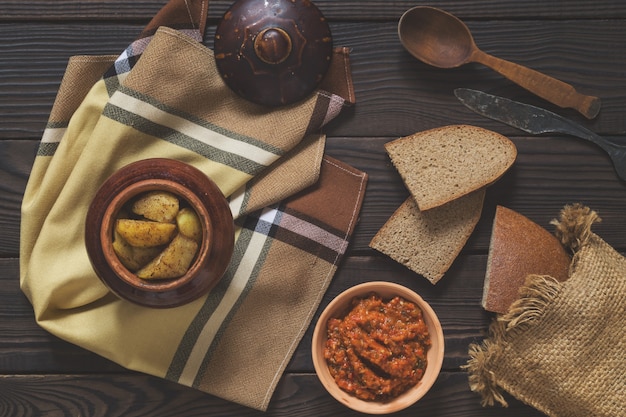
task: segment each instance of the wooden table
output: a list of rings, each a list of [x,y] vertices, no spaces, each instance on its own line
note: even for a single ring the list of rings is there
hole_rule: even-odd
[[[533,68],[574,85],[581,92],[603,98],[601,114],[590,122],[572,111],[555,108],[479,64],[448,70],[436,69],[415,60],[400,46],[396,30],[397,20],[406,9],[421,3],[407,0],[319,0],[315,2],[329,20],[336,44],[351,47],[357,104],[328,126],[327,153],[369,173],[370,179],[360,221],[346,257],[324,299],[322,306],[344,289],[367,280],[390,280],[409,286],[429,301],[440,317],[446,337],[446,355],[442,372],[432,391],[417,404],[397,416],[541,416],[539,412],[509,397],[511,407],[482,409],[477,395],[469,391],[466,374],[459,367],[466,362],[468,345],[483,338],[492,316],[479,307],[495,205],[508,206],[547,228],[566,203],[581,202],[599,212],[603,220],[593,230],[621,252],[626,251],[626,184],[618,180],[607,156],[595,145],[566,136],[530,137],[516,130],[473,114],[454,99],[453,88],[471,87],[548,108],[616,141],[625,141],[626,123],[626,3],[621,0],[569,0],[558,2],[539,0],[442,0],[428,3],[454,13],[468,23],[479,46],[486,52]],[[91,0],[44,1],[0,0],[0,256],[0,416],[263,416],[355,415],[327,394],[314,373],[310,353],[311,329],[307,332],[278,387],[267,413],[259,412],[162,380],[130,371],[48,334],[36,325],[31,307],[19,288],[19,239],[20,205],[38,144],[69,56],[79,54],[108,54],[121,52],[165,1]],[[510,136],[520,152],[514,167],[497,183],[489,188],[482,218],[464,250],[444,278],[436,286],[367,247],[371,238],[408,194],[384,152],[383,143],[428,128],[460,123],[473,124]],[[209,39],[230,1],[218,0],[210,5]]]

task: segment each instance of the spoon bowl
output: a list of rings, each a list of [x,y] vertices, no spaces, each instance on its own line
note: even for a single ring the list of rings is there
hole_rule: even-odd
[[[409,53],[418,59],[430,65],[441,68],[454,68],[470,62],[480,63],[492,69],[536,95],[560,107],[575,109],[591,120],[597,115],[601,106],[599,98],[580,94],[571,85],[526,67],[489,55],[478,48],[468,27],[460,20],[453,15],[440,9],[426,6],[418,6],[406,11],[399,20],[398,35],[402,44]]]
[[[468,27],[456,17],[444,11],[431,7],[416,7],[406,12],[401,18],[398,27],[399,38],[406,50],[416,58],[430,65],[441,68],[454,68],[470,62],[473,53],[477,48]]]

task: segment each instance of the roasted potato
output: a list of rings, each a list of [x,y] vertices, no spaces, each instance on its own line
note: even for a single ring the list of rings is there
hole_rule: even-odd
[[[157,222],[173,223],[179,210],[179,202],[178,197],[168,192],[160,191],[151,191],[140,195],[138,199],[133,202],[131,206],[131,211],[136,214]]]
[[[177,230],[176,224],[150,221],[127,219],[117,219],[115,231],[129,244],[135,247],[151,247],[164,245],[171,241]]]
[[[200,243],[203,235],[201,222],[197,214],[193,209],[187,208],[182,208],[178,213],[176,217],[176,221],[179,232],[184,235]]]
[[[149,191],[138,196],[122,208],[115,223],[113,248],[123,265],[142,279],[171,279],[179,277],[186,273],[196,255],[203,236],[202,224],[197,214],[192,208],[182,207],[178,197],[168,192],[160,191]]]
[[[153,279],[168,279],[177,278],[185,274],[189,268],[195,256],[198,249],[198,244],[194,240],[179,233],[163,251],[153,260],[144,267],[137,271],[136,275],[140,278],[148,280]]]
[[[158,255],[163,249],[161,246],[147,247],[136,247],[131,245],[116,232],[112,243],[113,249],[123,265],[132,272],[137,270],[144,266]]]

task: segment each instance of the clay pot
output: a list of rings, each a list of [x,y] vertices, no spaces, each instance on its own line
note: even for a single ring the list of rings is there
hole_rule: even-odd
[[[222,277],[230,261],[234,246],[234,227],[232,215],[227,202],[217,185],[199,170],[187,164],[175,160],[158,158],[139,161],[123,167],[106,180],[97,192],[89,208],[86,220],[85,241],[87,251],[96,274],[111,291],[123,299],[145,306],[159,308],[175,307],[197,299],[212,289]],[[201,221],[203,234],[195,259],[183,276],[172,279],[141,279],[124,266],[113,249],[114,226],[120,210],[132,199],[148,191],[167,191],[177,196],[181,202],[193,209]]]

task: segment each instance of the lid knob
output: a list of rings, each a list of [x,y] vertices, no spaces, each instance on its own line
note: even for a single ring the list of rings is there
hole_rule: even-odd
[[[279,64],[285,61],[288,57],[292,50],[292,44],[291,39],[287,33],[281,28],[267,28],[262,31],[255,37],[254,48],[257,55],[262,61],[268,64]]]

